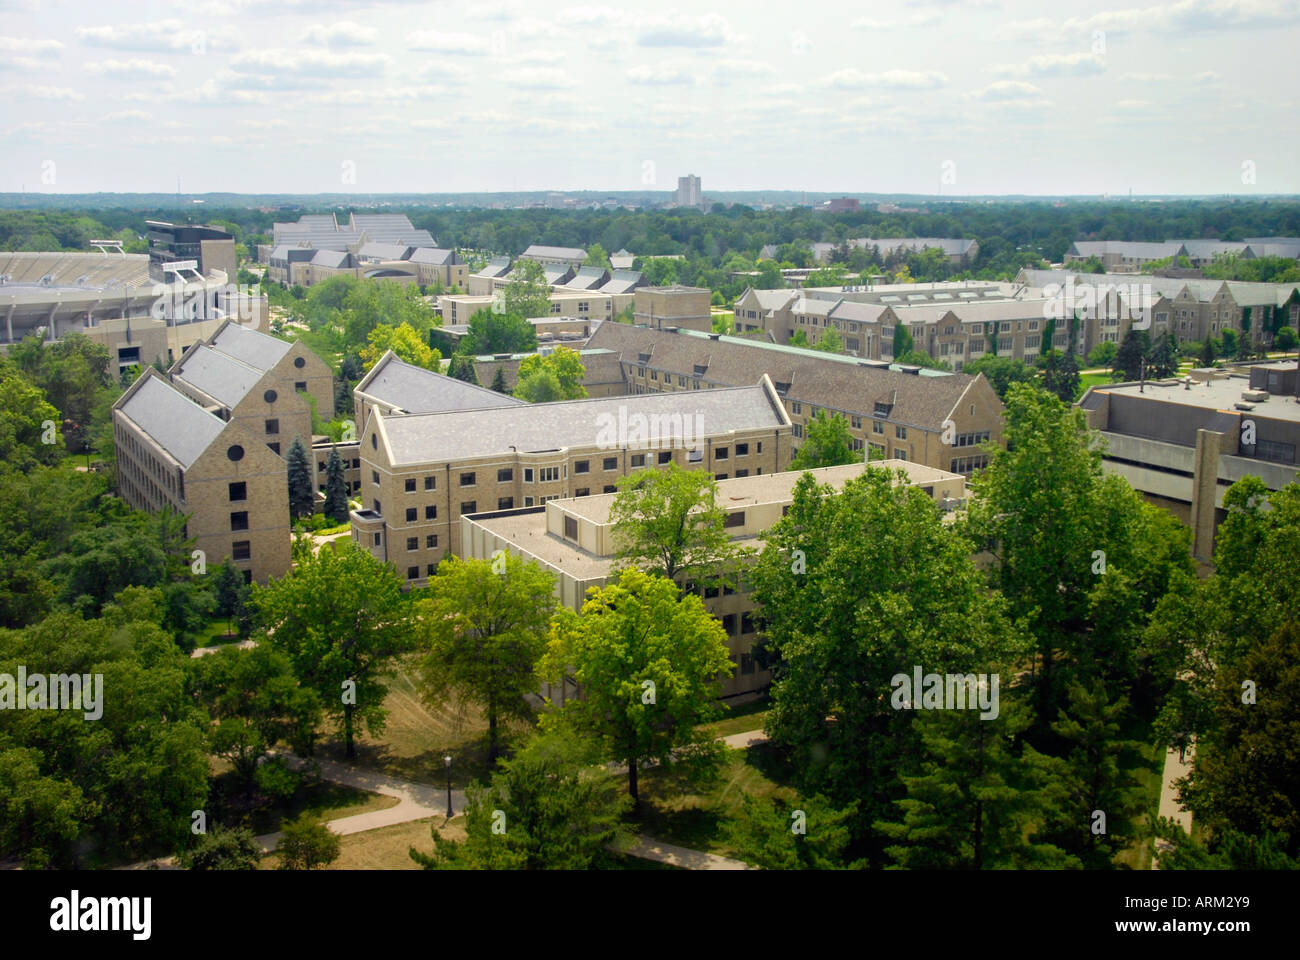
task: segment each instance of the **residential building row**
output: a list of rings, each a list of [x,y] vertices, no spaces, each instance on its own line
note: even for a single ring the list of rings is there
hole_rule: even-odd
[[[1187,258],[1192,268],[1199,269],[1210,264],[1218,257],[1235,256],[1245,259],[1276,257],[1300,260],[1300,238],[1274,237],[1256,237],[1237,242],[1216,239],[1176,240],[1153,242],[1105,240],[1073,242],[1064,257],[1064,265],[1087,261],[1096,256],[1107,272],[1138,273],[1147,264],[1172,258]]]
[[[964,267],[973,263],[979,252],[979,242],[972,238],[932,238],[922,237],[900,238],[875,238],[863,237],[849,239],[839,242],[815,242],[810,245],[814,262],[830,263],[837,248],[872,250],[882,263],[922,252],[927,249],[937,249],[942,251],[949,264],[955,267]],[[763,259],[775,259],[779,245],[769,244],[761,247],[759,256]]]

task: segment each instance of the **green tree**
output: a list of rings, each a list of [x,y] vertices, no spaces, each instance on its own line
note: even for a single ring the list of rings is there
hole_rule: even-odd
[[[604,247],[598,243],[593,243],[588,247],[586,256],[583,262],[583,266],[611,269],[611,261]]]
[[[837,806],[860,800],[854,834],[880,855],[870,825],[885,816],[896,793],[896,778],[916,748],[910,712],[890,708],[891,679],[901,670],[922,664],[927,672],[967,671],[1025,648],[1011,626],[1001,597],[986,591],[968,540],[944,523],[931,498],[895,472],[867,466],[863,475],[848,480],[839,491],[804,474],[796,483],[788,514],[761,536],[766,545],[750,572],[765,638],[759,664],[773,671],[772,699],[766,729],[775,741],[791,749],[800,791],[824,794]]]
[[[311,469],[306,450],[300,438],[294,437],[287,454],[288,497],[291,516],[295,518],[309,517],[314,513],[315,497],[311,476]]]
[[[537,349],[535,328],[522,315],[485,309],[474,312],[470,319],[467,332],[458,345],[457,352],[470,356],[481,356],[499,354],[526,353]]]
[[[228,633],[234,634],[233,621],[240,613],[248,601],[249,590],[242,573],[227,556],[215,574],[213,588],[216,614],[227,617]]]
[[[911,353],[914,348],[914,341],[905,324],[901,321],[895,324],[892,351],[894,357],[900,357]]]
[[[472,357],[464,355],[453,355],[450,361],[447,373],[450,377],[476,385],[481,385],[478,379],[474,361]]]
[[[1274,336],[1273,346],[1277,350],[1285,353],[1295,350],[1300,341],[1294,329],[1289,326],[1284,326],[1279,328]]]
[[[1111,368],[1119,347],[1112,341],[1102,341],[1095,346],[1087,358],[1089,366]]]
[[[542,717],[543,729],[550,730],[559,722],[598,743],[602,757],[627,764],[629,795],[638,800],[638,766],[652,761],[692,779],[715,774],[721,747],[700,725],[718,717],[720,684],[733,670],[723,625],[706,611],[698,594],[681,595],[672,581],[628,567],[616,581],[590,593],[580,616],[563,607],[553,620],[542,674],[553,681],[569,675],[583,691],[582,698],[568,699],[559,711]]]
[[[498,365],[492,380],[491,389],[495,392],[503,394],[509,393],[506,384],[502,365]]]
[[[61,418],[58,411],[46,401],[43,392],[31,384],[14,364],[0,358],[0,459],[25,473],[38,464],[52,465],[61,457],[62,444],[58,443]],[[47,444],[46,439],[55,441]]]
[[[983,374],[999,397],[1004,401],[1011,386],[1016,383],[1031,383],[1037,379],[1038,374],[1034,367],[1015,358],[986,355],[963,365],[963,372],[972,375]]]
[[[262,858],[261,846],[249,827],[225,828],[214,823],[212,830],[200,836],[190,847],[179,854],[178,860],[183,868],[189,870],[256,870]]]
[[[1199,362],[1202,367],[1213,367],[1218,354],[1215,345],[1213,338],[1207,336],[1203,342],[1199,356]]]
[[[340,837],[314,814],[304,813],[295,819],[283,825],[281,839],[276,851],[281,857],[280,869],[291,870],[309,870],[325,866],[337,859],[341,848]]]
[[[415,615],[422,625],[428,651],[422,663],[426,699],[436,706],[446,702],[449,694],[481,704],[487,714],[490,762],[499,756],[499,718],[504,717],[529,718],[531,711],[524,697],[537,689],[537,666],[546,648],[548,624],[555,606],[553,577],[542,568],[503,551],[491,560],[448,558],[431,581],[427,598],[416,602]]]
[[[386,715],[383,702],[387,687],[383,675],[392,657],[412,648],[414,636],[402,582],[393,569],[345,539],[328,548],[300,558],[295,569],[282,579],[271,579],[265,587],[254,586],[251,602],[259,623],[273,644],[288,654],[298,680],[319,692],[326,714],[341,721],[348,758],[355,757],[354,732],[358,720],[372,733],[382,731]]]
[[[790,470],[805,470],[851,463],[860,461],[864,458],[853,450],[853,440],[847,420],[839,412],[830,417],[825,410],[819,410],[808,423],[804,442],[791,462]]]
[[[514,396],[531,403],[546,403],[567,400],[558,378],[553,370],[544,368],[534,371],[530,376],[517,379]]]
[[[407,322],[395,326],[381,322],[368,332],[366,345],[360,349],[360,358],[368,367],[374,365],[390,348],[398,358],[413,365],[426,369],[437,371],[440,367],[441,355],[440,351],[430,346],[417,330]]]
[[[1073,353],[1062,354],[1056,350],[1049,350],[1043,359],[1044,365],[1042,377],[1042,387],[1066,403],[1072,403],[1080,387],[1080,376]]]
[[[618,481],[619,492],[610,510],[609,521],[613,526],[617,563],[637,567],[673,580],[683,577],[701,582],[726,577],[725,569],[736,557],[725,528],[726,510],[717,503],[717,482],[704,471],[684,470],[673,461],[665,470],[646,470],[629,474]]]
[[[1226,359],[1237,358],[1239,349],[1236,333],[1230,329],[1224,329],[1221,334],[1221,355]]]
[[[68,780],[43,774],[42,768],[49,767],[42,752],[26,748],[0,749],[0,809],[5,813],[0,820],[0,853],[19,856],[25,869],[41,869],[66,863],[70,846],[83,829],[83,821],[94,815],[97,806],[87,800],[79,787]]]
[[[504,312],[524,319],[551,316],[550,287],[545,278],[545,270],[540,262],[522,259],[517,261],[509,276],[503,294]]]
[[[1130,328],[1126,334],[1117,351],[1113,364],[1112,373],[1126,381],[1137,381],[1142,377],[1145,363],[1150,352],[1150,343],[1146,331]]]
[[[552,374],[560,392],[560,396],[545,398],[565,400],[585,398],[587,393],[584,383],[586,372],[578,352],[567,347],[559,346],[545,356],[534,354],[521,359],[515,395],[537,403],[530,395],[536,391],[531,382],[540,375],[547,373]],[[548,385],[550,378],[545,378]]]
[[[763,869],[776,870],[811,869],[841,869],[859,865],[846,863],[846,854],[851,838],[851,821],[857,809],[856,802],[841,810],[834,809],[823,797],[797,798],[791,801],[755,797],[747,794],[741,796],[741,808],[737,817],[724,823],[724,837],[740,859]]]
[[[824,352],[835,353],[840,353],[843,349],[843,341],[838,332],[833,328],[827,328],[813,348]]]
[[[611,846],[622,847],[631,839],[622,818],[630,803],[607,772],[594,765],[599,759],[593,745],[564,730],[534,736],[513,758],[503,761],[486,786],[476,783],[467,789],[465,841],[448,841],[434,828],[435,849],[432,856],[411,849],[410,857],[427,869],[592,869],[611,864]]]
[[[1148,370],[1148,376],[1157,379],[1163,379],[1173,376],[1177,373],[1179,364],[1179,355],[1176,334],[1169,332],[1160,334],[1150,352]]]
[[[340,524],[347,522],[349,517],[349,498],[344,464],[336,448],[332,446],[327,462],[325,492],[323,514]]]
[[[1011,742],[1031,724],[1028,708],[1003,695],[998,718],[986,719],[972,710],[925,710],[917,720],[923,755],[918,774],[902,778],[907,794],[896,801],[898,820],[877,822],[877,828],[894,843],[885,851],[901,866],[914,869],[986,869],[1040,867],[1078,867],[1080,863],[1049,844],[1024,840],[1026,830],[1041,808],[1035,768],[1018,757]]]

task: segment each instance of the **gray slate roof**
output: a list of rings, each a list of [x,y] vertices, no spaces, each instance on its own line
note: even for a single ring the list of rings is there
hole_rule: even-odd
[[[248,328],[232,321],[223,326],[211,340],[210,345],[215,349],[261,371],[270,370],[291,349],[290,343]]]
[[[379,363],[357,387],[360,392],[409,413],[430,413],[486,407],[514,407],[526,405],[524,401],[407,363],[391,354]]]
[[[603,267],[589,266],[580,268],[572,278],[563,285],[569,289],[588,290],[596,288],[607,281],[610,275]]]
[[[599,293],[620,294],[632,292],[643,283],[643,273],[633,270],[616,270],[612,272],[610,279],[603,286],[599,287]]]
[[[146,381],[118,408],[185,468],[189,468],[225,428],[225,423],[179,392],[160,376],[149,374]]]
[[[528,258],[534,257],[539,258],[574,259],[581,261],[586,258],[586,251],[579,248],[569,248],[539,245],[534,244],[529,246],[521,256]]]
[[[629,422],[633,415],[698,417],[705,434],[713,435],[734,429],[779,428],[786,423],[782,414],[776,410],[761,385],[727,389],[610,397],[448,413],[406,415],[384,418],[381,423],[397,466],[489,456],[508,452],[512,446],[521,452],[593,446],[611,423]]]
[[[700,378],[727,384],[742,384],[757,381],[765,373],[777,384],[790,384],[786,398],[853,414],[871,416],[876,400],[895,403],[890,419],[938,430],[975,377],[964,374],[947,373],[936,376],[918,376],[893,370],[874,362],[730,337],[691,332],[675,333],[615,323],[604,323],[589,338],[588,349],[606,348],[620,353],[622,361],[692,377],[696,363],[707,361],[708,367]],[[651,355],[647,362],[639,359],[645,352]]]
[[[183,358],[171,372],[174,378],[183,380],[232,409],[262,378],[264,372],[225,353],[200,343],[187,358]]]
[[[351,255],[345,250],[318,250],[311,260],[311,264],[333,268],[343,268],[348,266]]]
[[[454,250],[429,247],[421,247],[413,250],[408,260],[412,263],[440,265],[456,264],[460,262]]]

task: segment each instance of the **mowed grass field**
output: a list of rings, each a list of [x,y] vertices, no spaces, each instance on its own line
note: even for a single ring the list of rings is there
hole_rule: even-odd
[[[384,702],[388,713],[385,729],[375,737],[363,731],[357,738],[357,757],[354,763],[403,779],[440,786],[446,783],[444,755],[452,756],[451,775],[453,787],[461,790],[474,778],[485,778],[488,772],[487,722],[482,710],[477,705],[454,700],[438,706],[430,706],[422,701],[414,657],[400,660],[387,678],[388,694]],[[328,727],[319,749],[321,756],[344,760],[344,747],[340,732]],[[525,733],[529,727],[519,721],[503,721],[500,728],[503,745],[508,744]]]

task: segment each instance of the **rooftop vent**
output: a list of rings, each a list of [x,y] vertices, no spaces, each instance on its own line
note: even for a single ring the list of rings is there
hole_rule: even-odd
[[[1246,411],[1254,410],[1255,404],[1243,401],[1239,401],[1234,404],[1235,409]]]
[[[1268,392],[1263,390],[1245,390],[1242,394],[1242,399],[1247,401],[1258,402],[1263,402],[1267,400],[1269,396]]]

